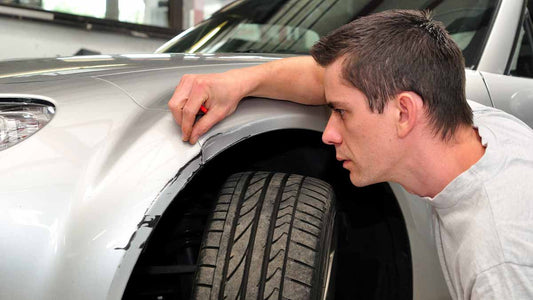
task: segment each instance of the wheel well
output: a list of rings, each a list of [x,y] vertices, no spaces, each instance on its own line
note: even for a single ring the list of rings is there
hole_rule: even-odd
[[[322,144],[319,132],[292,129],[269,132],[249,138],[225,150],[206,163],[176,197],[164,214],[144,247],[128,283],[124,298],[147,299],[188,299],[198,251],[207,217],[220,187],[231,174],[244,171],[272,171],[298,174],[322,179],[332,185],[336,195],[339,220],[339,244],[337,250],[336,299],[372,298],[412,299],[412,266],[407,232],[401,210],[387,182],[362,188],[355,187],[350,183],[348,174],[335,159],[335,148]]]

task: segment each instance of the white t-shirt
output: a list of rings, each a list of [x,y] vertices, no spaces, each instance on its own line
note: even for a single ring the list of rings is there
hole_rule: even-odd
[[[440,262],[451,294],[454,299],[533,299],[533,130],[516,118],[504,112],[469,101],[474,113],[474,125],[478,130],[486,150],[482,158],[470,168],[452,181],[434,199],[426,198],[434,208],[435,235]]]

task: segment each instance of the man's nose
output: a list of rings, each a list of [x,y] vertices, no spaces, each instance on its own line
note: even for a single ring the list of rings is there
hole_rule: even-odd
[[[332,115],[329,119],[325,129],[322,136],[322,140],[325,144],[332,145],[337,145],[341,143],[342,142],[342,138],[339,132],[335,123],[334,116]]]

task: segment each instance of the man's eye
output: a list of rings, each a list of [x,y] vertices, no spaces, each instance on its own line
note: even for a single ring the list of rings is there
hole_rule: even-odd
[[[333,110],[337,113],[342,117],[344,115],[345,111],[346,110],[340,109],[335,109]]]

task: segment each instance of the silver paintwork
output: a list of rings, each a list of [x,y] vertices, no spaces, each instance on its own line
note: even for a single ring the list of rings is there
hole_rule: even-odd
[[[298,128],[320,131],[324,128],[328,114],[325,108],[300,106],[295,104],[257,99],[244,101],[235,114],[216,126],[193,146],[181,142],[179,129],[166,108],[166,102],[183,74],[222,71],[277,58],[242,55],[174,55],[162,54],[64,58],[0,63],[0,98],[22,96],[48,100],[56,105],[57,113],[52,122],[30,138],[0,153],[0,255],[0,299],[120,299],[143,244],[152,230],[152,221],[160,216],[198,168],[225,149],[250,136],[277,129]],[[533,94],[531,80],[500,75],[512,50],[502,40],[514,36],[517,26],[512,26],[521,15],[522,1],[504,0],[494,26],[477,71],[467,71],[467,98],[488,105],[493,105],[515,114],[531,126],[533,122]],[[395,184],[390,184],[405,217],[412,254],[414,299],[447,299],[449,295],[440,268],[433,239],[430,206]]]
[[[497,74],[482,72],[483,77],[486,83],[489,91],[494,101],[495,106],[511,114],[515,115],[531,127],[533,127],[533,79],[525,78],[513,77]]]
[[[120,81],[134,74],[144,76],[144,86],[151,86],[152,80],[163,95],[170,96],[181,75],[193,69],[176,66],[182,62],[178,59],[174,64],[168,63],[167,68],[129,71],[106,76],[81,73],[74,76],[57,75],[54,84],[42,74],[25,77],[29,82],[20,77],[9,81],[6,77],[0,85],[0,99],[17,95],[46,100],[56,104],[57,112],[52,122],[30,138],[0,153],[0,210],[3,214],[0,225],[1,252],[4,258],[0,263],[0,299],[87,299],[120,298],[132,268],[140,252],[139,245],[146,240],[151,230],[148,220],[160,216],[194,171],[209,159],[239,140],[256,134],[281,128],[302,128],[319,131],[324,128],[328,113],[324,107],[305,107],[289,103],[274,103],[264,100],[249,100],[242,103],[238,113],[215,127],[194,146],[181,142],[178,127],[167,110],[162,107],[160,93],[154,93],[151,100],[133,92],[127,94],[128,85],[120,86],[110,80]],[[205,72],[211,70],[213,66],[204,68],[205,61],[201,57],[193,65]],[[243,66],[239,63],[231,63],[223,58],[225,69]],[[146,103],[146,109],[137,103]]]
[[[499,9],[487,40],[486,45],[477,68],[478,70],[500,74],[504,74],[504,72],[508,62],[515,37],[515,33],[522,15],[524,6],[524,1],[518,0],[505,0],[500,3]]]

